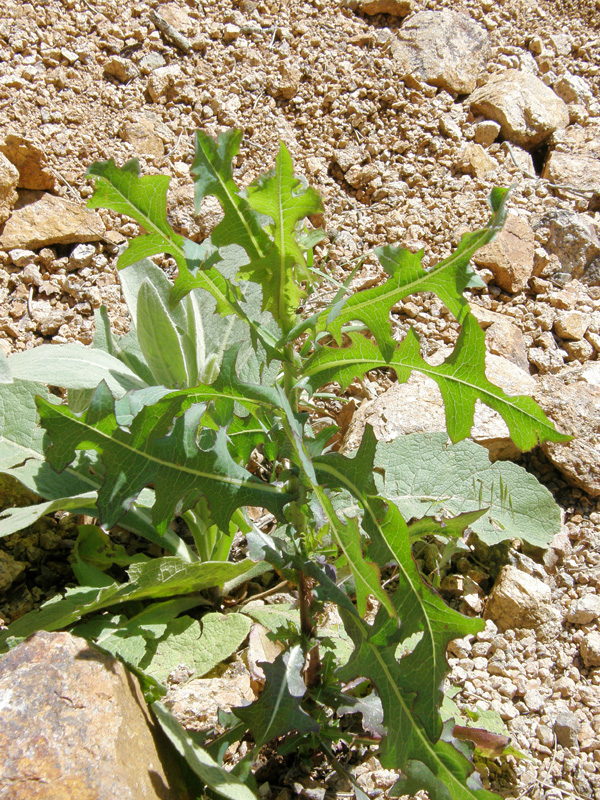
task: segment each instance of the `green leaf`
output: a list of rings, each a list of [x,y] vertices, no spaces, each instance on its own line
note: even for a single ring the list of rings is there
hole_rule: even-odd
[[[96,514],[96,492],[89,492],[84,494],[61,498],[27,506],[8,509],[0,512],[0,538],[1,538],[28,527],[44,516],[60,510],[81,514]]]
[[[88,200],[88,207],[93,208],[103,207],[135,219],[147,233],[133,239],[127,248],[119,257],[117,268],[121,269],[142,259],[156,254],[170,253],[180,266],[186,267],[183,249],[183,237],[174,233],[167,220],[166,209],[166,198],[170,177],[163,175],[139,177],[139,164],[137,159],[132,159],[119,169],[112,159],[104,162],[96,162],[88,168],[86,176],[95,179],[94,192]]]
[[[0,395],[0,470],[4,471],[29,459],[42,459],[44,433],[38,423],[37,409],[35,403],[35,396],[39,395],[47,399],[51,396],[44,386],[29,380],[16,380],[11,384],[3,385]]]
[[[234,244],[238,245],[244,249],[249,259],[254,260],[263,256],[270,246],[269,238],[262,228],[259,217],[249,204],[247,199],[241,196],[233,179],[232,168],[232,160],[239,152],[239,147],[242,137],[242,131],[232,129],[219,134],[216,142],[201,130],[196,131],[196,142],[195,157],[191,170],[195,186],[195,205],[197,214],[201,213],[201,202],[206,195],[213,195],[218,199],[224,211],[224,219],[212,230],[211,239],[216,248]]]
[[[256,800],[256,795],[234,775],[229,772],[219,765],[203,748],[199,746],[171,714],[161,702],[153,702],[152,709],[162,729],[178,752],[186,761],[188,765],[208,787],[229,800]]]
[[[381,587],[379,564],[384,565],[386,560],[375,562],[364,557],[361,537],[357,517],[349,518],[343,523],[336,514],[330,500],[319,487],[313,487],[315,493],[327,520],[328,530],[343,554],[352,572],[355,584],[357,608],[360,616],[365,616],[368,596],[373,595],[386,609],[389,614],[395,617],[395,610],[386,591]]]
[[[84,346],[80,343],[69,343],[62,345],[43,345],[11,355],[8,360],[13,377],[17,380],[30,381],[70,389],[94,389],[104,379],[115,397],[119,397],[131,390],[145,386],[144,381],[117,358],[104,351]]]
[[[272,218],[274,232],[272,244],[260,259],[251,259],[249,266],[243,269],[242,275],[262,285],[264,308],[271,310],[277,320],[281,323],[285,334],[295,323],[296,310],[304,293],[299,285],[301,281],[310,281],[311,277],[302,251],[295,239],[296,226],[303,218],[322,210],[322,203],[317,193],[310,187],[300,190],[301,182],[294,177],[292,161],[285,144],[281,142],[274,172],[261,176],[248,189],[248,202],[252,208]]]
[[[427,787],[431,800],[498,800],[498,796],[483,790],[470,788],[467,779],[472,770],[472,764],[450,744],[440,740],[441,722],[435,725],[436,731],[433,735],[419,715],[421,704],[428,710],[437,707],[421,703],[419,697],[422,692],[429,694],[427,684],[432,673],[426,655],[416,647],[412,654],[398,662],[395,657],[396,644],[393,637],[381,636],[389,622],[379,615],[373,627],[342,609],[341,613],[344,624],[355,645],[355,649],[348,664],[336,671],[342,681],[349,681],[359,677],[366,677],[375,685],[382,703],[387,734],[382,743],[379,757],[383,766],[390,769],[399,769],[412,776],[416,770],[423,780],[417,788]],[[450,638],[457,635],[452,616],[444,618],[446,613],[460,617],[442,605],[431,619],[444,636],[451,631]],[[444,623],[450,621],[450,631],[444,630]],[[417,787],[411,783],[411,792]]]
[[[250,573],[257,565],[247,559],[238,563],[222,562],[196,562],[191,564],[177,557],[166,557],[139,564],[132,564],[128,570],[129,581],[123,584],[116,582],[104,587],[79,587],[67,590],[64,597],[57,596],[46,602],[37,610],[27,613],[9,626],[8,630],[0,633],[0,651],[6,645],[7,637],[26,637],[38,630],[57,630],[67,627],[85,615],[130,601],[171,597],[179,595],[196,593],[208,588],[220,585],[239,576]]]
[[[552,495],[536,478],[521,467],[511,462],[499,461],[491,464],[487,449],[468,440],[452,445],[448,445],[446,433],[406,435],[389,443],[379,442],[374,463],[377,469],[376,482],[384,495],[396,504],[405,519],[436,515],[452,517],[468,512],[486,509],[480,518],[469,523],[472,530],[488,545],[515,538],[525,540],[537,547],[547,547],[561,527],[561,512]]]
[[[304,374],[313,390],[331,381],[338,381],[344,390],[353,379],[372,369],[392,367],[399,382],[406,382],[413,369],[433,378],[440,388],[444,402],[448,432],[453,443],[468,436],[473,422],[475,403],[477,399],[500,413],[509,427],[511,438],[520,450],[526,451],[545,441],[558,442],[568,441],[571,437],[558,432],[532,398],[524,396],[509,396],[485,377],[485,333],[471,314],[464,317],[462,329],[453,352],[441,365],[432,366],[421,357],[419,339],[411,327],[402,343],[396,347],[389,360],[383,357],[374,343],[359,335],[352,337],[350,347],[325,347],[315,353],[304,368]]]
[[[174,233],[167,220],[166,211],[166,196],[170,177],[161,175],[139,177],[139,164],[135,158],[119,169],[112,159],[105,162],[96,162],[89,167],[87,175],[96,180],[93,194],[88,201],[89,208],[105,207],[135,219],[148,232],[133,239],[118,259],[118,268],[122,269],[152,255],[168,253],[175,259],[180,271],[172,294],[171,305],[176,305],[192,288],[203,288],[215,297],[219,313],[238,313],[231,299],[231,294],[226,282],[214,266],[219,257],[216,252],[209,252],[204,260],[195,262],[196,275],[191,274],[188,263],[199,251],[197,245]]]
[[[163,636],[156,644],[156,652],[149,658],[142,660],[139,667],[163,684],[171,672],[180,664],[184,664],[193,671],[192,677],[200,678],[209,672],[220,663],[237,651],[249,633],[252,624],[249,618],[242,614],[230,614],[210,613],[203,616],[200,622],[187,616],[181,617],[169,623]]]
[[[360,320],[371,330],[386,360],[392,357],[396,344],[391,335],[389,313],[392,307],[405,297],[420,292],[433,291],[461,323],[470,308],[461,293],[471,284],[474,274],[469,265],[470,259],[479,248],[491,241],[504,224],[508,189],[495,189],[490,199],[493,213],[487,226],[479,231],[464,234],[456,251],[433,268],[425,272],[421,265],[422,252],[413,254],[403,248],[387,245],[376,250],[379,260],[390,276],[384,284],[354,294],[346,301],[338,304],[331,310],[324,311],[320,316],[316,326],[316,332],[328,330],[340,344],[343,327],[352,321]]]
[[[14,381],[8,364],[7,358],[3,351],[0,351],[0,384],[10,384]]]
[[[142,282],[137,298],[137,325],[136,329],[139,343],[146,362],[150,368],[157,384],[173,388],[187,387],[195,384],[197,377],[197,371],[195,363],[192,371],[188,371],[184,341],[184,333],[176,325],[153,283],[148,278]]]
[[[134,419],[129,431],[120,428],[115,417],[114,400],[105,384],[100,384],[89,408],[79,417],[63,406],[54,406],[39,398],[38,407],[42,424],[48,432],[52,443],[45,454],[49,462],[59,473],[74,460],[76,450],[94,450],[99,453],[105,468],[104,482],[98,494],[98,507],[103,525],[109,528],[121,519],[144,486],[153,483],[156,496],[153,512],[153,523],[159,533],[164,533],[175,515],[193,506],[201,496],[206,496],[214,519],[222,530],[227,532],[230,517],[236,508],[246,505],[264,507],[281,517],[284,505],[291,499],[278,486],[261,482],[233,461],[227,449],[226,432],[222,430],[216,432],[212,449],[201,450],[195,441],[204,406],[194,406],[185,411],[185,397],[180,394],[168,397],[151,406],[145,406]]]
[[[258,747],[293,730],[303,733],[318,733],[319,724],[301,709],[300,701],[305,692],[305,686],[301,675],[304,659],[301,648],[297,645],[278,656],[272,664],[261,662],[266,678],[264,688],[259,698],[249,706],[235,708],[234,712],[240,719],[248,724]]]
[[[155,384],[154,378],[145,360],[138,341],[135,328],[123,336],[116,336],[112,334],[106,306],[102,306],[94,312],[95,331],[92,346],[95,349],[104,351],[120,361],[134,373],[147,385]],[[129,273],[134,273],[137,264],[120,273],[121,283],[123,287],[123,276]],[[86,403],[80,407],[82,411],[89,403],[90,397],[87,397]],[[72,410],[79,410],[70,403]]]

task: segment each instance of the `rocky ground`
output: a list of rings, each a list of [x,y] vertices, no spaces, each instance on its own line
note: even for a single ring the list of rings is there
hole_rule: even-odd
[[[477,639],[453,644],[451,682],[461,688],[456,702],[497,710],[508,725],[515,746],[533,757],[531,761],[486,762],[492,785],[509,795],[532,798],[600,797],[600,603],[596,594],[600,581],[600,11],[598,0],[467,0],[459,5],[441,0],[339,0],[137,3],[132,0],[48,0],[34,4],[4,0],[0,24],[0,226],[0,346],[6,354],[45,342],[92,341],[94,309],[105,303],[117,332],[129,328],[114,265],[117,247],[137,226],[110,212],[84,209],[92,188],[84,172],[94,160],[139,158],[142,172],[169,174],[170,221],[184,234],[201,241],[219,218],[219,207],[206,200],[203,214],[194,217],[189,167],[193,156],[192,132],[199,127],[212,134],[234,125],[245,132],[235,178],[245,184],[272,165],[281,138],[287,143],[297,168],[323,196],[329,241],[318,251],[319,267],[339,279],[364,257],[353,283],[359,289],[382,277],[371,248],[390,242],[425,251],[425,266],[447,255],[462,233],[488,220],[487,198],[494,185],[513,186],[508,223],[500,237],[475,258],[487,288],[472,291],[472,304],[487,334],[490,379],[535,397],[559,426],[577,437],[569,446],[551,446],[524,459],[554,493],[565,512],[565,527],[544,560],[517,551],[498,581],[486,629]],[[34,533],[32,541],[4,540],[0,552],[0,613],[9,622],[68,579],[61,528]],[[375,382],[355,389],[357,411],[347,436],[368,420],[388,439],[407,431],[442,429],[439,400],[429,385],[414,379],[403,387]],[[458,334],[458,327],[433,298],[421,296],[393,309],[398,339],[411,323],[429,339],[428,356],[441,359]],[[497,420],[483,417],[473,435],[504,456],[515,457]],[[356,771],[371,797],[382,792],[392,781],[370,760]],[[476,591],[475,611],[483,610],[483,600]]]

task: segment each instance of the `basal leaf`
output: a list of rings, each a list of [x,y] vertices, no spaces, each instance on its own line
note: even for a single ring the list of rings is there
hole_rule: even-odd
[[[4,471],[25,461],[32,458],[38,460],[43,458],[43,431],[37,423],[37,410],[34,397],[38,394],[48,399],[49,393],[45,386],[39,384],[29,380],[16,380],[10,384],[3,385],[0,394],[0,470]]]
[[[266,677],[265,686],[259,698],[249,706],[233,709],[236,715],[249,725],[257,746],[261,746],[293,730],[303,733],[318,733],[319,724],[301,709],[300,702],[305,692],[305,688],[301,673],[304,663],[304,657],[300,646],[296,645],[290,650],[278,656],[272,664],[265,662],[260,663]]]
[[[547,547],[561,526],[561,513],[551,494],[536,478],[521,467],[511,462],[498,461],[491,464],[487,449],[467,440],[449,446],[446,433],[405,435],[389,443],[379,442],[374,464],[378,468],[375,480],[383,494],[396,504],[405,519],[420,518],[426,515],[440,515],[450,517],[481,509],[486,509],[480,518],[469,523],[470,527],[486,543],[490,545],[512,538],[523,539],[537,547]]]
[[[0,632],[0,651],[4,648],[9,637],[23,638],[38,630],[54,631],[67,627],[85,615],[130,601],[173,597],[179,595],[196,593],[215,586],[220,586],[236,577],[251,573],[257,565],[247,559],[236,563],[226,562],[201,562],[190,563],[176,557],[163,557],[139,564],[132,564],[128,571],[129,581],[125,583],[116,582],[104,587],[79,587],[67,590],[64,597],[57,596],[46,602],[38,609],[24,615],[9,626],[8,630]]]
[[[156,643],[156,650],[147,658],[142,659],[139,664],[140,668],[161,683],[165,683],[168,676],[179,664],[184,664],[193,671],[191,677],[200,678],[234,653],[247,637],[252,624],[249,618],[242,614],[233,614],[207,613],[199,621],[187,616],[180,617],[169,623],[164,634]]]
[[[90,492],[85,494],[61,498],[27,506],[7,509],[0,512],[0,539],[31,525],[43,516],[61,510],[81,514],[94,514],[95,510],[96,492]]]
[[[220,795],[231,800],[257,800],[256,795],[237,777],[218,764],[206,750],[198,745],[167,709],[163,704],[157,701],[152,704],[152,709],[163,731],[188,765],[208,787]]]
[[[396,345],[391,335],[389,312],[394,305],[404,298],[415,293],[430,291],[435,293],[461,323],[468,310],[468,304],[461,294],[472,281],[474,274],[468,264],[475,251],[492,240],[503,224],[506,216],[505,206],[508,193],[507,189],[496,189],[491,195],[492,216],[487,226],[479,231],[464,234],[456,251],[427,272],[421,265],[422,252],[415,255],[402,248],[387,245],[376,250],[379,260],[390,276],[383,284],[352,295],[344,304],[321,314],[316,325],[316,332],[327,330],[340,342],[342,327],[355,320],[360,320],[371,330],[386,360],[391,357]]]
[[[102,523],[109,528],[120,520],[145,486],[153,483],[156,496],[153,512],[153,521],[159,534],[164,533],[175,515],[193,506],[202,495],[207,497],[213,517],[221,529],[227,533],[230,516],[236,508],[246,505],[264,507],[281,517],[283,505],[291,499],[278,486],[259,481],[234,461],[228,452],[225,430],[216,431],[211,449],[201,450],[196,443],[198,427],[205,409],[202,404],[185,410],[185,394],[178,393],[142,409],[135,418],[129,431],[118,426],[115,416],[115,401],[105,384],[100,384],[88,409],[78,417],[64,406],[54,406],[39,397],[37,402],[42,424],[53,441],[46,454],[47,460],[59,473],[73,461],[77,450],[93,450],[99,453],[105,468],[104,482],[98,494],[98,507]]]
[[[153,283],[147,279],[141,285],[137,299],[137,330],[138,340],[146,362],[150,368],[157,384],[177,388],[194,385],[197,377],[196,364],[192,370],[186,361],[186,350],[184,341],[185,329],[178,328]]]
[[[392,367],[399,382],[405,382],[413,369],[433,378],[440,388],[445,406],[448,433],[453,443],[468,436],[473,422],[475,403],[477,399],[500,413],[509,427],[511,437],[520,450],[527,451],[543,441],[563,442],[572,438],[558,432],[532,398],[524,396],[509,396],[487,379],[485,373],[485,334],[473,316],[469,314],[463,320],[462,329],[453,352],[441,365],[432,366],[421,357],[418,337],[411,328],[402,342],[392,353],[389,359],[383,357],[374,343],[359,335],[352,337],[350,347],[326,347],[316,352],[303,369],[313,390],[331,381],[337,381],[345,389],[353,379],[372,369]]]
[[[145,382],[122,362],[108,353],[98,349],[87,347],[80,343],[73,342],[61,345],[43,345],[13,354],[8,359],[12,374],[15,379],[36,382],[68,389],[94,389],[104,379],[115,396],[121,396],[132,389],[144,387]]]
[[[0,354],[0,384],[11,384],[13,381],[12,375],[7,361],[7,358],[3,351]]]
[[[248,202],[253,209],[273,219],[273,240],[259,258],[251,258],[250,264],[243,269],[242,276],[259,283],[262,287],[264,308],[272,311],[276,319],[281,323],[285,334],[295,323],[296,310],[303,295],[299,282],[311,280],[303,253],[294,236],[298,223],[305,217],[322,210],[322,203],[317,193],[310,187],[301,189],[301,182],[294,177],[292,161],[285,144],[281,142],[274,171],[257,179],[248,189]]]

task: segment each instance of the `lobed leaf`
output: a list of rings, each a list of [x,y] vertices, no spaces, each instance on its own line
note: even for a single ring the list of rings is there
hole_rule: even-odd
[[[303,281],[310,281],[310,276],[303,253],[295,238],[296,226],[305,217],[322,211],[322,203],[316,191],[309,187],[301,191],[301,182],[294,177],[291,157],[285,145],[281,142],[275,170],[258,178],[248,189],[248,202],[253,209],[273,219],[273,241],[259,259],[251,259],[249,265],[243,268],[242,276],[259,283],[262,287],[264,308],[272,311],[276,319],[281,323],[285,333],[294,326],[297,308],[304,293],[299,284]]]
[[[273,663],[259,662],[266,676],[264,688],[259,698],[249,706],[234,708],[235,715],[248,724],[258,747],[293,730],[303,733],[318,733],[319,724],[301,709],[300,702],[305,692],[305,688],[301,673],[304,662],[304,656],[298,644],[290,650],[278,656]]]
[[[495,189],[491,196],[492,216],[487,226],[478,231],[465,234],[455,252],[432,269],[425,271],[421,265],[422,252],[414,254],[402,248],[388,245],[375,249],[380,262],[391,277],[383,284],[355,294],[319,315],[316,327],[316,333],[327,330],[340,344],[343,327],[353,321],[360,320],[367,326],[374,336],[385,359],[390,359],[396,346],[391,334],[389,314],[393,306],[407,296],[421,292],[433,291],[461,323],[469,311],[469,307],[461,292],[471,284],[476,276],[468,264],[475,251],[492,240],[505,221],[508,189]]]
[[[216,226],[211,235],[212,244],[219,247],[235,244],[244,249],[250,261],[261,258],[269,248],[271,242],[262,227],[259,216],[253,209],[246,198],[242,197],[233,179],[232,160],[239,152],[239,147],[243,134],[241,130],[233,129],[219,133],[216,141],[199,129],[196,133],[195,156],[191,170],[194,181],[195,205],[197,214],[201,214],[201,202],[206,195],[213,195],[218,199],[223,209],[224,219]]]
[[[128,571],[129,581],[125,583],[114,582],[102,587],[79,587],[67,590],[64,597],[57,596],[46,602],[39,608],[24,615],[9,626],[8,630],[0,632],[0,651],[4,648],[9,637],[25,638],[37,630],[55,631],[64,628],[79,620],[82,616],[134,600],[169,598],[179,595],[192,594],[224,583],[237,577],[251,573],[258,566],[247,559],[236,563],[224,562],[201,562],[190,563],[176,557],[169,556],[131,565]]]
[[[453,352],[441,365],[432,366],[421,357],[419,339],[411,327],[402,343],[396,347],[389,359],[383,357],[376,345],[362,336],[351,337],[351,343],[347,348],[325,347],[315,353],[304,367],[304,374],[313,390],[331,381],[338,381],[344,390],[355,377],[377,368],[393,368],[399,382],[406,382],[413,369],[433,378],[440,388],[444,402],[448,432],[453,443],[468,436],[473,422],[475,403],[477,399],[500,413],[509,428],[511,438],[520,450],[526,451],[545,441],[560,442],[568,441],[571,437],[558,432],[534,400],[525,396],[509,396],[487,379],[485,373],[485,334],[473,316],[469,314],[463,320],[462,329]]]
[[[87,176],[95,180],[94,192],[87,202],[90,208],[104,207],[135,219],[146,232],[130,241],[128,248],[119,256],[118,267],[122,269],[153,255],[167,253],[175,259],[179,272],[171,298],[171,305],[175,306],[188,292],[195,288],[206,289],[216,299],[218,312],[222,314],[239,313],[230,287],[214,265],[220,258],[214,249],[204,249],[174,232],[168,222],[166,212],[166,197],[170,177],[161,175],[139,177],[139,162],[134,158],[119,169],[111,159],[104,162],[97,162],[88,167]],[[190,270],[190,264],[195,269],[195,275]]]
[[[79,417],[63,406],[54,406],[39,397],[37,401],[42,425],[47,430],[52,443],[46,452],[47,461],[59,472],[74,461],[76,450],[93,450],[99,453],[105,469],[104,482],[98,493],[98,508],[103,525],[110,528],[121,519],[144,487],[152,482],[156,496],[153,511],[153,522],[159,534],[163,534],[175,515],[193,506],[202,495],[207,497],[213,517],[221,529],[227,533],[229,520],[236,508],[247,505],[265,507],[281,518],[283,507],[290,498],[277,486],[259,481],[234,461],[228,451],[225,430],[216,431],[212,447],[203,451],[196,443],[198,427],[206,406],[198,405],[186,409],[186,393],[167,397],[151,406],[144,406],[134,419],[129,430],[119,427],[115,414],[115,401],[103,382],[95,392],[89,408]]]

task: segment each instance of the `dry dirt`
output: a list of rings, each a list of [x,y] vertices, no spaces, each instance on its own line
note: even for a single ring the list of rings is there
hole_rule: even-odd
[[[358,14],[355,3],[334,0],[205,2],[137,3],[132,0],[41,0],[37,3],[4,0],[0,17],[0,140],[10,133],[25,137],[43,152],[55,194],[82,204],[92,191],[84,171],[95,160],[139,158],[142,172],[170,174],[170,220],[181,232],[198,240],[207,235],[219,212],[209,202],[201,218],[193,215],[193,190],[187,173],[193,157],[193,133],[199,126],[212,135],[229,126],[245,131],[234,177],[244,185],[273,164],[280,138],[289,146],[296,167],[322,195],[325,208],[323,224],[331,241],[319,251],[321,269],[343,278],[359,255],[368,256],[354,280],[357,287],[379,279],[381,272],[370,252],[377,245],[397,242],[413,250],[425,248],[424,266],[446,256],[464,231],[488,220],[487,198],[494,185],[514,185],[510,206],[529,216],[555,208],[579,211],[600,222],[584,194],[555,192],[539,175],[525,176],[500,140],[485,147],[496,166],[482,178],[464,168],[463,149],[474,136],[474,121],[465,98],[424,84],[410,85],[390,51],[390,37],[403,26],[400,17]],[[453,653],[453,679],[462,689],[457,701],[497,708],[508,724],[515,746],[532,756],[532,761],[487,762],[492,786],[512,796],[532,798],[600,798],[600,669],[583,666],[579,643],[597,624],[586,624],[565,624],[558,640],[544,645],[530,632],[495,632],[492,625],[473,647]],[[94,308],[106,304],[117,332],[129,328],[114,266],[117,244],[137,229],[130,220],[100,210],[106,229],[88,266],[69,271],[70,244],[37,249],[36,273],[14,264],[7,252],[0,250],[0,345],[6,354],[44,342],[92,341]],[[492,39],[489,73],[537,60],[539,70],[560,76],[567,70],[584,78],[600,101],[600,4],[595,0],[469,0],[459,7],[487,28]],[[572,550],[558,574],[546,577],[561,615],[580,595],[596,592],[600,582],[600,509],[598,501],[569,486],[540,454],[527,459],[564,507]],[[555,286],[543,282],[510,294],[492,282],[475,296],[479,306],[506,316],[521,329],[528,349],[537,345]],[[459,327],[430,306],[426,297],[408,309],[398,309],[398,332],[409,317],[431,339],[430,352],[455,340]],[[557,743],[545,705],[559,699],[577,718],[580,729],[570,747]],[[155,7],[192,44],[187,52],[158,30],[148,15]],[[390,779],[368,761],[360,780],[373,797],[387,787]],[[561,358],[572,366],[597,359],[596,348],[565,346]],[[351,186],[337,156],[344,149],[366,167]],[[599,312],[600,289],[576,284],[579,302]],[[460,8],[444,0],[416,1],[413,10]],[[153,69],[172,66],[171,77],[153,84]],[[452,120],[459,132],[455,137],[443,132],[441,117]],[[500,661],[511,663],[508,669],[489,668]],[[535,156],[538,173],[544,153]],[[591,120],[573,121],[584,128]]]

